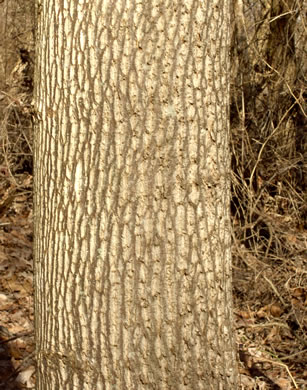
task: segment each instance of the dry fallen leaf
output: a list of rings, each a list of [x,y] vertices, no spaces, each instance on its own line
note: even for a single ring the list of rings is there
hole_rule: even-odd
[[[284,378],[281,378],[277,380],[276,379],[275,384],[279,386],[281,390],[291,390],[292,386],[290,381],[289,380]]]
[[[31,366],[29,367],[23,371],[21,371],[18,375],[16,379],[16,381],[26,386],[26,388],[30,388],[33,387],[33,382],[31,379],[32,376],[35,371],[35,370],[34,366]]]
[[[303,295],[304,293],[304,289],[300,287],[297,288],[296,288],[292,291],[292,295],[296,297],[299,297]]]
[[[279,332],[279,327],[275,326],[273,326],[266,339],[269,341],[271,341],[280,342],[281,338]]]
[[[283,309],[277,304],[272,304],[270,308],[270,312],[273,317],[280,317],[283,313]]]

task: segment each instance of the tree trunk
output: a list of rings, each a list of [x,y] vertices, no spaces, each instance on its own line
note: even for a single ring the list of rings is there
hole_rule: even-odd
[[[39,22],[37,42],[36,95],[37,120],[35,150],[35,295],[37,358],[37,389],[99,389],[175,389],[236,389],[236,359],[232,326],[232,315],[229,195],[229,129],[228,120],[229,20],[228,1],[216,0],[205,2],[201,0],[105,1],[44,0],[38,11]]]

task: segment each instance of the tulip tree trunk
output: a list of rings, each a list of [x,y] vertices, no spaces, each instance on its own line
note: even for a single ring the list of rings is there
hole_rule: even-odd
[[[35,151],[35,298],[37,357],[37,390],[125,390],[236,389],[236,361],[232,325],[232,313],[229,196],[229,131],[228,116],[229,94],[229,13],[227,0],[154,0],[150,1],[98,0],[43,0],[37,7],[38,25],[35,105],[37,112]]]

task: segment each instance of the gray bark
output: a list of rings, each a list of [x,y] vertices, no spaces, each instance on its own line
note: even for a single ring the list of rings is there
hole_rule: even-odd
[[[36,81],[36,103],[38,114],[35,148],[35,294],[37,358],[37,389],[196,389],[236,389],[236,359],[232,329],[231,265],[230,245],[228,111],[229,99],[228,78],[229,22],[228,1],[103,1],[44,0],[39,11]]]

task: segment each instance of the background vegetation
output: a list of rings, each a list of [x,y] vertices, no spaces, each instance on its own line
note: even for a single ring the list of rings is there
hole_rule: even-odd
[[[242,389],[302,389],[307,380],[306,361],[307,344],[306,335],[307,280],[306,225],[307,221],[306,176],[307,141],[306,122],[306,4],[298,0],[232,0],[231,81],[231,104],[230,108],[232,159],[233,270],[233,291]],[[0,44],[0,298],[0,389],[32,388],[34,383],[33,343],[32,257],[32,204],[33,134],[32,123],[33,67],[35,59],[34,44],[34,0],[1,0],[0,5],[0,33],[3,38]]]

